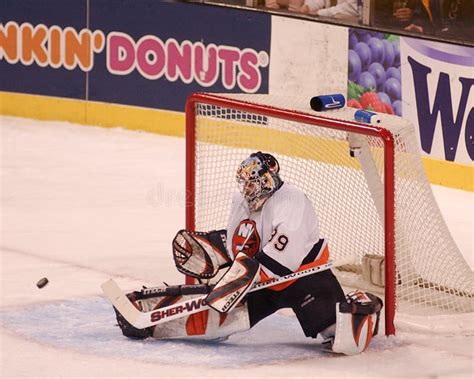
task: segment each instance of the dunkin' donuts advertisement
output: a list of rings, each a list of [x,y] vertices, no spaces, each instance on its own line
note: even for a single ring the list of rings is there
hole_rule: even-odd
[[[186,98],[190,93],[199,91],[220,92],[268,93],[268,77],[270,57],[270,15],[255,12],[252,16],[241,10],[230,12],[222,8],[211,9],[193,4],[169,2],[123,0],[116,5],[103,1],[93,1],[89,7],[82,6],[85,2],[67,2],[56,0],[45,2],[5,0],[0,5],[0,91],[30,94],[179,111],[183,111]],[[218,32],[215,20],[219,20]]]

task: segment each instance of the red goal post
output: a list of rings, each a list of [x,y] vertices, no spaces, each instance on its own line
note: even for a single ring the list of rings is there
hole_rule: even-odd
[[[345,108],[322,113],[313,111],[309,105],[309,99],[263,95],[195,93],[189,97],[186,106],[186,223],[188,229],[206,231],[226,227],[231,197],[236,190],[235,169],[249,153],[260,150],[274,154],[279,161],[283,180],[300,187],[311,201],[319,217],[321,234],[328,242],[333,260],[356,256],[358,262],[332,270],[345,287],[366,289],[385,298],[384,329],[386,335],[395,334],[395,324],[439,332],[442,319],[447,333],[462,322],[468,325],[462,329],[473,329],[469,318],[474,312],[473,273],[457,247],[441,215],[422,164],[416,130],[410,122],[397,116],[380,115],[381,124],[373,125],[354,121],[354,108]],[[456,322],[447,321],[446,316],[459,316]]]
[[[196,155],[196,104],[201,103],[260,115],[285,120],[356,133],[361,133],[379,138],[384,142],[384,170],[385,182],[384,186],[385,210],[384,224],[385,228],[385,302],[385,331],[387,335],[395,334],[394,320],[395,308],[395,293],[394,218],[394,140],[391,132],[379,126],[364,124],[355,121],[339,120],[318,115],[301,113],[290,110],[221,97],[217,95],[202,93],[194,93],[188,99],[186,105],[186,229],[195,230],[195,198],[196,188],[195,177]],[[241,162],[235,161],[235,167]]]

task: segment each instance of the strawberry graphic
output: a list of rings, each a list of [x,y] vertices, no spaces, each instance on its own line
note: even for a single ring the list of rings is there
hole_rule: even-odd
[[[350,107],[359,109],[363,109],[362,108],[361,104],[356,100],[354,99],[349,99],[347,102],[347,106]]]
[[[383,105],[385,109],[384,113],[391,114],[389,115],[393,115],[395,114],[391,105],[386,103],[383,103]]]
[[[379,100],[380,101],[371,103],[367,109],[371,111],[382,113],[385,113],[385,108],[384,103],[383,103]]]
[[[376,111],[375,107],[380,108],[381,102],[376,93],[374,92],[365,92],[365,93],[361,95],[359,102],[363,109],[369,109],[369,107],[372,107],[372,110]]]

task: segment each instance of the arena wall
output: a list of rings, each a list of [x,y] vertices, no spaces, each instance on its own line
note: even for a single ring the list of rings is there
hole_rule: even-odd
[[[48,120],[61,120],[90,125],[127,128],[177,136],[184,135],[184,106],[187,95],[197,91],[214,92],[277,94],[311,97],[317,94],[344,93],[352,102],[360,102],[362,93],[373,91],[390,104],[389,110],[411,120],[417,128],[420,146],[428,176],[432,183],[474,191],[474,48],[427,41],[269,14],[259,11],[170,2],[124,0],[112,7],[108,0],[50,0],[43,2],[28,0],[4,0],[0,6],[0,114]],[[380,69],[394,76],[387,85],[388,76],[377,76]],[[364,55],[363,43],[370,47],[371,59]],[[376,88],[370,89],[374,78]]]

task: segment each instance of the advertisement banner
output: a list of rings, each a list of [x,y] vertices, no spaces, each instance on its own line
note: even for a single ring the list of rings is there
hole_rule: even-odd
[[[465,47],[407,38],[401,38],[401,52],[403,84],[403,117],[408,119],[418,126],[418,131],[422,152],[430,157],[472,166],[474,158],[474,48]]]
[[[348,106],[360,109],[364,109],[376,112],[402,116],[402,80],[399,37],[394,35],[360,29],[349,29],[348,72]]]
[[[0,91],[16,92],[86,100],[86,72],[72,63],[68,65],[59,63],[68,55],[68,60],[74,61],[78,47],[75,36],[80,31],[85,29],[87,25],[87,1],[60,1],[56,0],[34,1],[2,0],[0,4]]]
[[[92,0],[90,11],[90,31],[100,30],[105,35],[105,45],[101,53],[96,56],[94,69],[89,74],[89,100],[180,111],[184,110],[185,99],[190,93],[199,91],[220,92],[268,93],[268,69],[270,58],[270,15],[240,10],[181,3],[127,0],[121,1],[118,9],[105,0]]]
[[[268,93],[268,68],[270,60],[270,15],[218,8],[170,2],[124,0],[117,4],[102,0],[94,0],[74,3],[52,0],[45,2],[14,2],[6,0],[1,8],[0,41],[0,91],[18,92],[56,96],[177,111],[183,111],[186,97],[191,93],[199,91],[222,92]]]
[[[474,48],[465,47],[397,36],[389,34],[353,28],[349,30],[348,71],[348,106],[382,113],[395,114],[411,121],[415,127],[423,155],[439,160],[471,166],[474,158]]]

